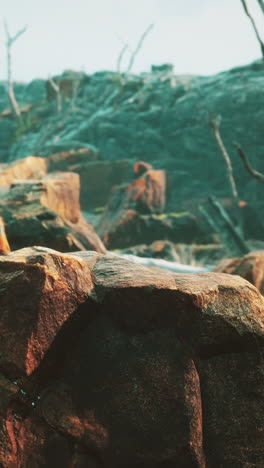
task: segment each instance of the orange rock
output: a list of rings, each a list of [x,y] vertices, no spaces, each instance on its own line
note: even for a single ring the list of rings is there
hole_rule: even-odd
[[[133,167],[134,174],[138,177],[143,175],[144,174],[148,171],[153,169],[152,165],[142,161],[139,161],[135,163]]]
[[[45,246],[65,252],[76,250],[94,249],[100,252],[106,252],[105,247],[93,228],[85,221],[80,212],[79,195],[80,187],[78,174],[69,173],[56,173],[50,174],[40,180],[27,180],[14,182],[9,191],[3,195],[0,201],[0,212],[6,221],[6,228],[8,237],[12,250],[40,243]]]
[[[249,253],[242,258],[228,259],[224,260],[216,267],[215,271],[220,272],[227,273],[240,276],[248,281],[252,284],[264,295],[264,250],[258,250]]]
[[[1,216],[0,218],[0,255],[5,255],[7,254],[11,251],[8,240],[6,235],[4,222]]]
[[[43,158],[32,156],[28,156],[28,157],[21,159],[15,161],[9,164],[1,165],[0,170],[0,186],[10,186],[15,180],[36,179],[40,179],[46,175],[47,171],[47,160]]]

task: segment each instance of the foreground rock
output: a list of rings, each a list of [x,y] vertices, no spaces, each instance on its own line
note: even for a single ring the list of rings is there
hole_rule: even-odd
[[[220,272],[231,274],[238,275],[245,279],[251,283],[264,295],[264,250],[258,250],[249,253],[242,258],[226,259],[222,261],[216,266],[215,271]]]
[[[68,466],[101,468],[227,467],[260,467],[263,461],[264,379],[261,369],[264,339],[264,300],[255,288],[242,278],[220,274],[180,275],[156,273],[119,258],[91,252],[81,252],[65,255],[39,247],[21,250],[0,258],[1,313],[0,318],[0,389],[1,395],[0,416],[0,462],[3,468],[16,467]]]
[[[79,196],[80,188],[79,175],[72,173],[53,173],[40,180],[30,180],[14,183],[10,190],[3,194],[0,203],[0,214],[6,223],[6,231],[12,250],[40,243],[45,246],[65,252],[73,250],[83,250],[90,249],[105,253],[104,246],[92,227],[83,218],[80,211]]]

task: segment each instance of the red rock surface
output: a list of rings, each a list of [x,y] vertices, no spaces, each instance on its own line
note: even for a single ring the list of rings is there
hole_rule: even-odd
[[[161,213],[164,211],[166,200],[166,176],[165,171],[161,170],[156,170],[150,169],[141,177],[137,179],[125,188],[125,195],[130,205],[135,204],[137,211],[143,213]]]
[[[144,174],[148,171],[153,169],[152,165],[142,161],[139,161],[135,163],[133,167],[134,174],[138,177]]]
[[[86,222],[82,216],[80,211],[79,196],[80,190],[79,175],[72,173],[56,173],[50,174],[40,180],[27,180],[13,183],[10,190],[2,196],[0,203],[0,214],[5,221],[7,234],[12,250],[38,244],[65,252],[90,249],[105,253],[105,247],[91,225]]]
[[[224,260],[217,265],[215,271],[220,272],[238,275],[245,279],[251,283],[264,295],[264,250],[256,250],[258,251],[253,251],[241,258],[228,259]]]
[[[18,160],[9,164],[4,164],[0,166],[0,186],[10,186],[15,180],[36,179],[40,179],[46,175],[47,171],[47,161],[46,159],[34,156],[30,156]]]
[[[53,210],[72,223],[77,223],[79,220],[81,215],[79,198],[80,190],[80,180],[79,175],[72,172],[58,172],[47,175],[41,182],[44,191],[41,196],[41,203],[48,208]]]
[[[51,466],[108,468],[221,467],[261,467],[263,461],[264,379],[262,369],[264,334],[264,299],[251,284],[239,277],[223,274],[160,274],[113,256],[90,252],[81,252],[65,255],[39,247],[18,251],[0,258],[0,354],[0,461],[2,468]]]
[[[4,255],[10,252],[10,248],[8,240],[6,234],[5,229],[5,225],[3,220],[1,216],[0,219],[0,255]]]

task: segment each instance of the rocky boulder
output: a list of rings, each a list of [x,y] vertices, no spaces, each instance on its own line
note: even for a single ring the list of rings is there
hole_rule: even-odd
[[[264,295],[264,250],[257,250],[250,253],[241,258],[225,259],[218,264],[215,269],[216,272],[221,272],[231,274],[238,275],[244,278],[251,283]]]
[[[133,209],[124,210],[119,208],[118,204],[120,199],[118,191],[110,201],[96,227],[96,230],[106,246],[110,249],[126,248],[132,246],[143,243],[150,244],[155,241],[160,240],[168,240],[174,243],[184,242],[187,243],[203,243],[212,242],[211,235],[206,233],[197,216],[189,212],[175,213],[166,213],[158,215],[154,214],[144,215],[138,213]]]
[[[80,211],[79,198],[80,184],[78,175],[73,173],[55,173],[45,177],[40,180],[30,180],[13,183],[9,191],[2,195],[0,202],[0,214],[4,219],[6,226],[6,231],[12,250],[40,243],[45,246],[58,249],[64,252],[75,250],[83,250],[90,249],[102,252],[106,252],[104,246],[92,227],[83,218]]]
[[[0,255],[4,255],[10,252],[10,248],[8,240],[6,234],[5,229],[5,225],[3,220],[1,216],[0,219]]]
[[[18,160],[14,162],[0,165],[0,187],[9,187],[15,180],[36,179],[40,179],[46,175],[47,171],[47,161],[43,158],[38,157],[34,156],[30,156]]]
[[[1,313],[0,318],[0,390],[1,394],[0,417],[0,462],[3,468],[14,466],[64,466],[106,468],[222,467],[231,468],[261,467],[263,461],[264,379],[262,369],[264,337],[264,300],[255,287],[240,277],[214,273],[197,275],[156,273],[117,257],[90,252],[83,252],[67,255],[39,247],[15,252],[0,258]]]

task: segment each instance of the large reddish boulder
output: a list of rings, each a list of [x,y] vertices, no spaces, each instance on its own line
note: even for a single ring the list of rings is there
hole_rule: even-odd
[[[264,338],[264,300],[255,287],[240,277],[213,273],[194,275],[155,272],[114,256],[89,251],[66,255],[39,247],[19,251],[0,258],[0,285],[1,291],[0,326],[0,461],[2,468],[30,466],[34,467],[51,466],[107,468],[222,467],[261,467],[264,454],[264,400],[263,396],[264,380],[262,369]]]
[[[105,247],[91,225],[86,222],[81,214],[79,200],[80,184],[78,175],[73,173],[53,173],[40,180],[30,180],[13,183],[9,191],[2,195],[0,202],[0,214],[6,223],[6,231],[12,250],[28,246],[39,244],[65,252],[75,250],[83,250],[90,249],[105,253]]]
[[[2,164],[0,167],[0,187],[9,187],[15,180],[36,179],[40,179],[46,175],[47,171],[47,160],[43,158],[32,156],[25,157],[27,158],[20,159],[8,164]]]
[[[216,266],[215,271],[220,272],[231,274],[238,275],[244,278],[251,283],[264,295],[264,250],[256,250],[258,251],[253,251],[241,258],[225,259],[223,260]]]

